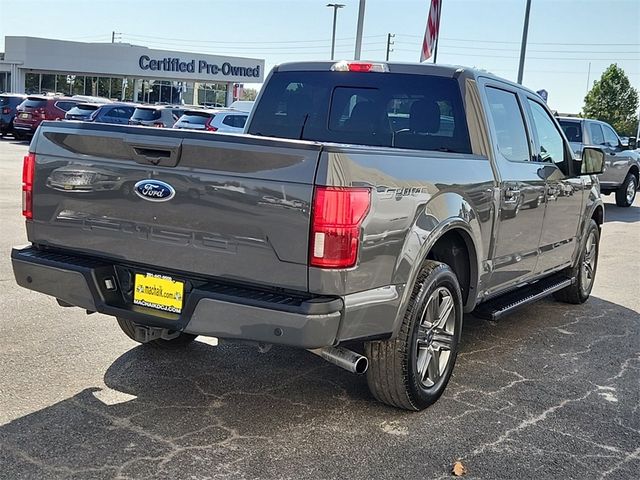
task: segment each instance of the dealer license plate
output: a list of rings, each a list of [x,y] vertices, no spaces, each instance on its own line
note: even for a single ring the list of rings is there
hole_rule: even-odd
[[[184,287],[184,283],[179,281],[173,280],[170,276],[148,273],[144,274],[140,273],[135,273],[135,282],[133,303],[139,305],[169,312],[176,313],[181,313],[183,305]]]

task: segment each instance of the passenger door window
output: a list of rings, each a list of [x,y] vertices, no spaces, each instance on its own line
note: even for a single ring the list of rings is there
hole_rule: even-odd
[[[589,128],[592,145],[604,145],[605,141],[604,140],[604,136],[600,125],[592,122],[589,122]]]
[[[536,154],[538,161],[547,162],[562,163],[565,159],[565,147],[563,139],[552,118],[543,106],[536,102],[528,99],[529,106],[530,106],[533,119],[533,126],[538,138],[538,151]]]
[[[604,139],[605,143],[612,147],[618,147],[620,143],[618,137],[611,127],[607,125],[602,125],[602,127],[604,134]]]
[[[501,154],[507,159],[513,161],[529,161],[531,157],[528,138],[526,131],[521,109],[516,94],[495,88],[487,87],[486,91],[489,104],[489,109],[495,132],[497,139],[497,147]]]

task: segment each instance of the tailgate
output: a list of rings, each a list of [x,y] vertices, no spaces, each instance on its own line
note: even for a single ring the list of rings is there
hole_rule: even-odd
[[[166,270],[306,291],[309,223],[314,176],[321,146],[315,143],[217,134],[95,124],[72,124],[45,122],[36,139],[36,167],[33,205],[34,219],[26,225],[31,243],[54,246],[159,270]]]

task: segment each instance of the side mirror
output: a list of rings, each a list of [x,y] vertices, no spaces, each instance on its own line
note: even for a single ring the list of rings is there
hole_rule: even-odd
[[[633,150],[637,148],[637,141],[636,137],[629,137],[628,142],[628,149]]]
[[[605,154],[603,149],[598,147],[583,147],[582,156],[580,162],[580,171],[579,175],[591,175],[603,173],[605,162]]]

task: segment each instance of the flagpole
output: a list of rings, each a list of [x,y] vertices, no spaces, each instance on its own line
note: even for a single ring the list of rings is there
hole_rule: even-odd
[[[436,64],[437,62],[437,56],[439,40],[440,28],[440,23],[442,8],[442,4],[444,0],[441,0],[440,5],[440,7],[438,13],[438,18],[437,25],[438,33],[436,37],[436,41],[434,49],[434,58],[433,63]]]

